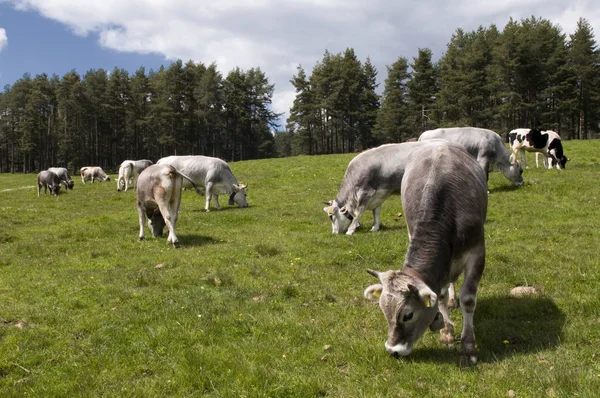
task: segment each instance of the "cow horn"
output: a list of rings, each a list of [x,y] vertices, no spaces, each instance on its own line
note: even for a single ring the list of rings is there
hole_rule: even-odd
[[[379,279],[380,279],[380,272],[378,271],[372,270],[370,269],[365,270],[371,275]]]

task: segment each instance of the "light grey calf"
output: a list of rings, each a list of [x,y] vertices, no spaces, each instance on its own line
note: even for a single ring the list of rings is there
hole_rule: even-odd
[[[374,224],[370,231],[377,231],[380,227],[380,212],[382,203],[394,194],[400,195],[401,183],[405,168],[408,155],[416,148],[423,145],[420,141],[395,144],[387,144],[364,151],[351,160],[346,170],[340,189],[336,198],[324,203],[329,204],[323,210],[329,217],[332,223],[332,232],[336,234],[345,233],[351,236],[360,224],[359,219],[366,210],[373,210]]]
[[[40,172],[37,177],[37,194],[39,198],[42,185],[44,189],[44,194],[47,194],[47,190],[50,190],[50,193],[57,196],[59,194],[60,186],[60,182],[59,178],[55,173],[51,171],[46,170]]]
[[[93,166],[87,166],[80,169],[80,173],[82,180],[83,185],[84,184],[91,179],[92,183],[96,180],[101,181],[110,181],[110,178],[104,171],[101,167]]]
[[[143,170],[154,163],[150,160],[126,160],[121,163],[119,170],[119,174],[117,182],[117,191],[125,190],[126,192],[128,189],[130,184],[134,184],[136,179]]]
[[[443,128],[426,131],[419,136],[419,141],[423,141],[431,139],[442,139],[462,145],[477,161],[486,173],[486,180],[490,171],[497,167],[502,173],[506,179],[518,186],[523,184],[522,175],[523,171],[519,162],[511,163],[511,153],[506,147],[501,137],[496,133],[490,130],[471,127],[456,127],[452,128]]]
[[[477,360],[473,322],[477,290],[485,265],[485,249],[484,226],[487,209],[487,187],[485,173],[475,160],[460,147],[451,143],[437,141],[416,149],[411,154],[405,170],[401,194],[404,213],[409,231],[410,240],[403,267],[398,271],[381,272],[369,270],[380,282],[367,288],[364,293],[365,298],[379,300],[379,305],[388,322],[388,336],[385,346],[387,351],[394,356],[411,354],[414,342],[428,329],[439,330],[442,326],[440,314],[443,319],[443,328],[440,332],[440,340],[449,346],[454,341],[454,328],[448,313],[447,302],[447,287],[464,272],[464,281],[460,293],[460,305],[463,315],[461,362],[475,364]]]
[[[71,178],[67,169],[62,167],[52,167],[47,169],[49,170],[47,171],[52,171],[53,172],[58,176],[61,183],[65,186],[65,190],[68,189],[72,190],[74,186],[74,182]]]
[[[157,164],[168,164],[174,166],[177,170],[186,175],[198,186],[206,188],[206,202],[205,211],[210,212],[210,201],[214,196],[216,209],[220,209],[218,198],[218,194],[225,194],[229,195],[229,205],[237,204],[241,207],[248,207],[246,189],[248,185],[238,184],[238,183],[229,166],[224,160],[218,158],[203,156],[170,156],[158,160]],[[184,187],[188,188],[191,186],[190,182],[184,180]]]
[[[189,180],[189,177],[183,175],[170,165],[151,165],[140,174],[136,188],[137,206],[140,228],[139,239],[142,240],[145,238],[144,226],[147,218],[154,237],[162,236],[165,223],[169,231],[168,242],[173,244],[174,247],[179,247],[179,242],[175,230],[181,199],[181,191],[184,178]],[[198,189],[192,181],[191,183],[199,194]]]

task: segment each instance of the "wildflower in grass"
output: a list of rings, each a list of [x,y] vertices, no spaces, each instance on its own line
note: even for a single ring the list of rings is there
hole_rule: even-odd
[[[504,340],[503,342],[505,345],[509,344],[509,341],[508,340]]]

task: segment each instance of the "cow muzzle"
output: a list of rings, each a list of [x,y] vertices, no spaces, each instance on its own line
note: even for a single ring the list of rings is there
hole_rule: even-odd
[[[413,347],[412,348],[412,344],[404,343],[400,343],[393,346],[390,346],[386,340],[385,345],[386,351],[391,355],[395,357],[396,358],[400,356],[405,356],[409,355],[412,351]]]

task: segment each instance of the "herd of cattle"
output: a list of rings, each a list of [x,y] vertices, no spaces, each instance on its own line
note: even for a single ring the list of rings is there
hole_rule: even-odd
[[[477,360],[473,323],[477,290],[485,265],[484,225],[488,201],[487,181],[489,172],[498,170],[516,186],[523,184],[521,161],[527,168],[524,151],[535,152],[538,167],[538,155],[542,153],[545,167],[564,169],[567,161],[559,135],[553,131],[534,129],[515,129],[507,137],[512,153],[498,134],[490,130],[470,127],[437,129],[424,132],[416,142],[387,144],[362,152],[349,163],[336,198],[327,202],[324,210],[331,220],[333,233],[353,234],[359,225],[360,216],[367,210],[372,210],[374,218],[373,232],[380,228],[380,206],[392,194],[400,194],[408,232],[409,244],[402,269],[397,271],[367,271],[380,281],[364,291],[365,298],[377,301],[388,322],[388,337],[384,348],[394,356],[410,354],[414,344],[427,329],[439,330],[442,343],[449,345],[454,341],[454,327],[448,311],[455,306],[453,282],[462,274],[466,275],[458,297],[464,320],[461,336],[461,362],[474,365]],[[218,194],[229,194],[229,204],[247,207],[246,186],[238,183],[227,163],[221,159],[203,156],[170,156],[161,159],[155,164],[149,160],[126,160],[120,164],[116,190],[127,190],[135,184],[140,228],[139,239],[143,240],[146,220],[155,237],[161,236],[166,224],[168,231],[168,242],[177,247],[179,243],[175,230],[183,187],[192,187],[201,195],[204,187],[206,198],[205,211],[209,211],[212,198],[219,210]],[[61,185],[73,190],[73,183],[66,168],[51,168],[38,174],[38,197],[42,186],[57,196]],[[88,181],[110,181],[110,177],[99,167],[81,167],[80,172],[83,185]]]

